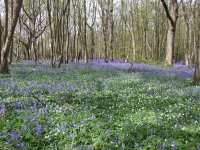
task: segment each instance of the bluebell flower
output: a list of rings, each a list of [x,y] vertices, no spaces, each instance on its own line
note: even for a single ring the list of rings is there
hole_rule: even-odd
[[[47,107],[43,107],[42,110],[44,114],[48,114]]]
[[[6,104],[2,103],[1,108],[1,113],[4,117],[6,113],[5,109],[5,105]]]
[[[22,106],[21,102],[18,102],[17,104],[17,108],[20,109],[21,109],[23,105]]]
[[[18,85],[14,85],[13,90],[13,95],[14,95],[21,90],[16,86]]]
[[[137,143],[136,142],[134,146],[135,148],[139,147],[139,144]]]
[[[73,123],[73,127],[76,128],[77,126],[75,121],[71,122]]]
[[[66,131],[66,127],[65,123],[62,122],[61,125],[61,131],[64,132]]]
[[[4,138],[4,135],[5,137],[8,133],[8,131],[6,130],[0,133],[0,138]]]
[[[74,140],[76,136],[75,135],[73,132],[71,135],[72,140]]]
[[[38,124],[37,125],[37,129],[36,134],[39,135],[43,132],[43,130],[42,125]]]
[[[14,141],[18,140],[20,136],[20,134],[18,130],[13,130],[11,135],[11,139]]]
[[[26,144],[27,143],[23,142],[19,144],[17,144],[18,149],[19,148],[24,148]]]
[[[10,144],[11,142],[11,140],[10,139],[6,139],[6,142]]]

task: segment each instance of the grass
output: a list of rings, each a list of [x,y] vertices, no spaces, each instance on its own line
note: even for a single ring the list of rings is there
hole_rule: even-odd
[[[181,68],[168,69],[154,66],[143,67],[136,64],[131,68],[116,67],[111,64],[98,65],[98,63],[86,65],[73,63],[63,66],[59,69],[52,68],[46,64],[38,65],[34,71],[30,64],[17,64],[11,66],[11,74],[7,76],[0,76],[0,107],[1,111],[0,118],[0,149],[69,149],[98,150],[103,149],[118,150],[122,149],[126,150],[139,149],[170,149],[193,150],[200,149],[200,86],[193,85],[190,78],[183,78],[180,71],[177,77],[177,70],[181,70]],[[173,69],[176,70],[176,75],[172,75]]]

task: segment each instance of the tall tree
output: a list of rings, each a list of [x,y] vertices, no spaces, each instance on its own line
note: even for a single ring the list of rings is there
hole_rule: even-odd
[[[83,36],[84,42],[83,41],[84,44],[84,62],[87,63],[88,63],[88,55],[87,40],[87,11],[86,4],[86,0],[83,1],[84,16],[84,26],[83,24],[84,28],[83,26],[84,30],[84,38]]]
[[[170,6],[168,7],[165,1],[166,0],[161,0],[162,3],[166,13],[168,20],[169,23],[168,27],[167,42],[166,59],[165,65],[168,67],[174,66],[173,65],[173,60],[174,44],[175,40],[176,26],[177,21],[178,17],[178,4],[177,0],[170,0]]]
[[[101,19],[103,34],[104,50],[104,59],[107,64],[108,61],[108,49],[109,33],[109,12],[108,14],[110,5],[110,0],[98,0],[99,6],[100,4],[101,14]]]
[[[114,18],[114,0],[111,0],[110,2],[110,6],[109,10],[110,8],[109,12],[110,28],[109,26],[110,30],[110,58],[112,62],[114,58],[113,59],[114,47],[114,25],[115,27]]]
[[[134,5],[133,1],[129,3],[130,9],[129,11],[130,15],[130,21],[129,25],[130,23],[131,38],[132,52],[133,56],[132,54],[133,58],[132,56],[132,61],[136,61],[136,50],[135,35],[135,20],[134,9]]]
[[[90,52],[90,59],[92,60],[94,58],[95,46],[95,31],[94,26],[96,22],[96,8],[97,10],[96,6],[95,1],[91,0],[90,3],[89,11],[91,20],[90,22],[87,22],[87,25],[90,31],[90,40],[91,38],[90,47],[91,45]]]
[[[6,37],[5,43],[1,51],[1,67],[0,72],[4,74],[8,74],[9,72],[8,61],[8,57],[10,50],[11,44],[13,40],[13,37],[14,33],[18,20],[20,13],[21,7],[22,9],[23,0],[16,0],[16,5],[14,10],[12,23],[7,36]],[[8,5],[8,1],[6,0],[5,1],[5,5]]]
[[[2,43],[2,34],[3,30],[1,18],[1,13],[0,16],[0,65],[1,63],[1,57]]]
[[[197,36],[196,34],[197,38],[195,40],[195,70],[193,78],[193,80],[195,83],[200,82],[200,19],[198,18],[196,22],[196,31],[195,29]],[[196,17],[200,15],[200,1],[197,6],[197,10],[198,10],[196,14]]]
[[[11,0],[10,5],[10,11],[11,15],[10,19],[12,22],[13,19],[13,17],[14,13],[13,15],[14,11],[13,13],[14,5],[13,7],[14,3],[14,0]],[[14,44],[12,39],[10,53],[10,57],[9,64],[13,63],[12,62],[13,56],[13,46]]]

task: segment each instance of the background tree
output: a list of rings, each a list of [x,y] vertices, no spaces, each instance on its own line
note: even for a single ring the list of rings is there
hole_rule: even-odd
[[[60,67],[62,63],[72,61],[79,61],[83,60],[86,63],[93,59],[103,59],[107,62],[117,59],[128,62],[166,62],[166,66],[173,66],[173,61],[185,64],[192,67],[192,64],[197,63],[198,31],[198,0],[168,0],[170,1],[161,0],[87,0],[66,1],[60,0],[40,0],[36,1],[30,0],[24,0],[24,2],[14,36],[14,41],[11,39],[11,45],[9,49],[8,57],[10,62],[22,59],[35,60],[35,62],[42,60],[50,60],[52,67]],[[0,1],[2,6],[0,9],[5,13],[1,13],[0,26],[0,38],[1,62],[3,54],[2,49],[4,45],[10,29],[14,18],[14,9],[17,3],[13,0],[9,1]],[[177,20],[178,14],[179,10],[179,19]]]
[[[196,31],[195,29],[196,37],[197,37],[195,41],[196,44],[194,45],[196,46],[195,49],[195,68],[194,77],[193,79],[195,83],[196,81],[196,83],[200,81],[200,21],[199,17],[197,17],[198,16],[200,16],[200,2],[197,2],[196,6],[195,4],[197,12],[195,13],[196,17],[198,18],[196,22],[196,29],[195,27]]]

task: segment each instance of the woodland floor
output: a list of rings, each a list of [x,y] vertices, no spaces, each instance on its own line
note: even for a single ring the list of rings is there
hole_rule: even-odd
[[[10,66],[11,74],[4,76],[0,74],[0,149],[47,149],[102,150],[110,150],[157,149],[161,150],[168,149],[193,150],[200,149],[200,86],[193,84],[191,79],[194,70],[183,65],[177,64],[172,68],[166,68],[154,65],[122,63],[115,61],[111,63],[104,63],[103,60],[95,60],[86,65],[82,63],[71,63],[63,65],[60,69],[51,68],[47,62],[40,64],[33,69],[33,62],[29,61],[23,61],[23,63],[14,64]]]

